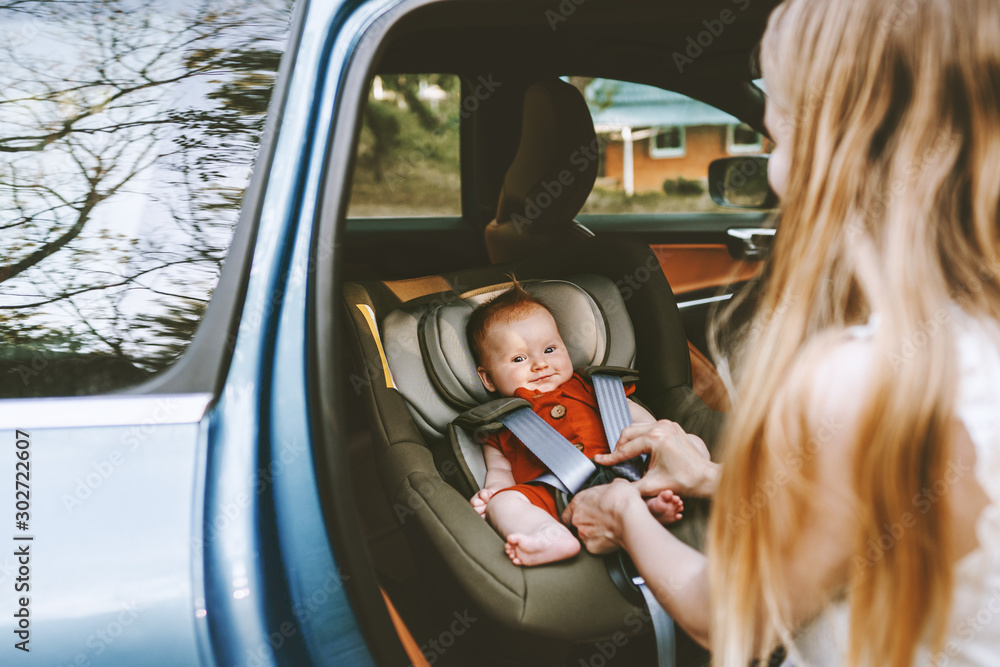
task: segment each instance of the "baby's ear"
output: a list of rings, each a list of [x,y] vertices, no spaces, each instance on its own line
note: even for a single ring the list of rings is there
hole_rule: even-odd
[[[477,366],[477,372],[485,388],[490,392],[496,391],[495,386],[491,379],[487,370],[482,366]]]

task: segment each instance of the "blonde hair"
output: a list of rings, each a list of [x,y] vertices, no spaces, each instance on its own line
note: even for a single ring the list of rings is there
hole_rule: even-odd
[[[946,633],[952,587],[953,548],[947,532],[948,494],[924,512],[914,510],[915,497],[943,476],[949,455],[956,375],[948,309],[956,302],[974,316],[1000,318],[1000,4],[993,0],[788,0],[772,13],[760,54],[768,93],[789,123],[790,172],[773,253],[756,310],[732,358],[737,406],[724,435],[725,462],[710,529],[713,664],[730,667],[791,638],[794,627],[783,562],[808,516],[816,474],[813,458],[823,438],[807,429],[806,402],[813,389],[811,371],[846,328],[878,314],[864,403],[852,440],[855,525],[852,566],[843,587],[850,605],[849,665],[909,666],[922,640],[939,647]],[[908,511],[916,522],[878,558],[870,559],[866,549]],[[733,327],[735,304],[712,327],[717,331]],[[740,508],[763,489],[767,500],[740,514]]]

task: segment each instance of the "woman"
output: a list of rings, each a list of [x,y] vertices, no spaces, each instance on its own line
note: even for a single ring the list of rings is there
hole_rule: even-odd
[[[670,423],[631,427],[609,462],[645,451],[653,455],[648,476],[636,485],[620,482],[578,494],[563,518],[573,522],[591,552],[626,548],[662,604],[690,634],[712,648],[714,665],[745,667],[750,656],[766,656],[779,642],[788,646],[793,664],[912,665],[1000,665],[1000,326],[1000,11],[997,0],[789,0],[772,14],[760,56],[769,94],[766,123],[777,144],[768,175],[783,201],[780,228],[758,310],[733,361],[737,402],[724,438],[724,462],[720,478],[701,450]],[[707,560],[660,529],[641,498],[665,490],[715,496]]]

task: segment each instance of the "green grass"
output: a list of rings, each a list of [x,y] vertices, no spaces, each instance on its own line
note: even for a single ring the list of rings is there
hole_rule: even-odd
[[[403,163],[387,171],[381,183],[376,183],[371,171],[356,170],[348,217],[408,217],[431,216],[457,216],[461,214],[460,178],[457,171],[448,171],[437,162],[426,160],[410,164]]]
[[[636,193],[630,197],[622,190],[599,186],[595,186],[581,212],[592,214],[624,214],[676,212],[731,212],[733,209],[716,206],[707,193],[696,195],[668,195],[662,192],[653,191]]]
[[[457,173],[447,171],[438,163],[428,160],[387,173],[382,183],[378,185],[369,171],[357,170],[348,215],[352,217],[393,217],[460,216],[460,179]],[[677,212],[698,212],[731,213],[741,210],[716,206],[708,194],[670,196],[660,192],[641,192],[629,197],[623,191],[599,186],[592,191],[581,212],[585,214],[631,214]]]

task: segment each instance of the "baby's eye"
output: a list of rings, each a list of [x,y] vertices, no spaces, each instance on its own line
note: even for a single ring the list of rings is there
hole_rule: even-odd
[[[552,353],[556,350],[555,346],[549,346],[545,349],[545,353],[550,354],[548,353]]]
[[[519,356],[516,356],[511,360],[515,363],[519,363],[525,360],[525,356],[517,355]]]

